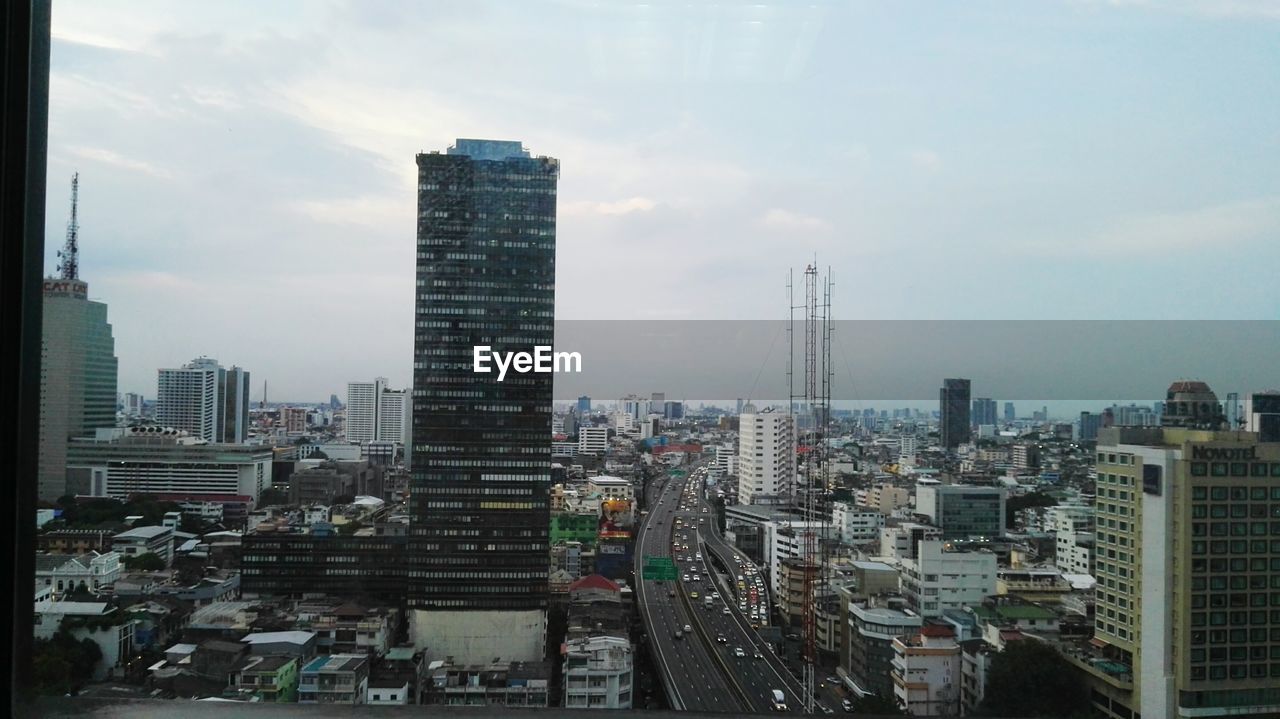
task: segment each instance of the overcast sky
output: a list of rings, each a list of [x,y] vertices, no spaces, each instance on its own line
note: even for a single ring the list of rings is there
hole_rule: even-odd
[[[171,2],[54,0],[49,139],[48,271],[64,235],[71,172],[81,172],[81,274],[94,298],[108,302],[120,361],[120,389],[155,396],[155,371],[205,354],[252,371],[257,399],[266,378],[272,400],[319,400],[344,393],[346,381],[384,375],[400,386],[411,379],[415,152],[446,148],[457,137],[512,139],[560,160],[556,311],[560,319],[775,319],[786,315],[785,274],[816,256],[834,272],[834,316],[846,319],[1278,319],[1280,287],[1280,4],[1265,0],[1070,0],[1028,3],[695,2],[634,4],[606,2]]]

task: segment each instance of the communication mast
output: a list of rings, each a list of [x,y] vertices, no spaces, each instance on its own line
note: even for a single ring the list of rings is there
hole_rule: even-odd
[[[71,209],[64,246],[57,254],[60,259],[57,269],[61,280],[78,280],[78,221],[77,217],[78,201],[78,172],[73,175],[71,186]]]
[[[820,278],[815,261],[805,269],[805,296],[803,305],[794,305],[792,283],[788,278],[788,295],[791,302],[788,330],[789,347],[787,377],[790,394],[789,411],[799,439],[796,450],[800,455],[792,496],[793,506],[798,509],[805,525],[801,530],[803,580],[803,703],[806,713],[814,713],[816,706],[817,618],[819,591],[826,583],[825,539],[829,536],[828,466],[825,442],[829,429],[832,374],[830,357],[832,325],[830,316],[831,296],[830,270],[825,278]],[[796,395],[794,370],[795,312],[798,308],[804,312],[803,395]],[[802,410],[796,415],[797,400]]]

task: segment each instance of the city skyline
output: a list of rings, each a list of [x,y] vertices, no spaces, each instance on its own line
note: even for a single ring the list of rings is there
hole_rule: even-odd
[[[282,397],[328,396],[353,378],[379,374],[404,387],[409,377],[413,167],[402,158],[461,136],[517,137],[562,159],[558,318],[770,318],[785,313],[784,267],[800,267],[813,252],[842,270],[832,300],[852,318],[1274,318],[1280,289],[1240,279],[1240,268],[1274,263],[1279,248],[1265,241],[1280,225],[1280,149],[1270,123],[1280,93],[1257,92],[1275,81],[1255,70],[1276,49],[1265,41],[1276,18],[1262,3],[1170,4],[1069,2],[1028,8],[1017,20],[998,19],[982,5],[931,11],[911,46],[886,42],[913,12],[816,4],[800,7],[587,9],[571,3],[515,8],[435,6],[433,13],[391,5],[283,6],[246,15],[233,5],[180,12],[161,6],[60,3],[54,8],[47,243],[52,253],[66,221],[65,177],[80,169],[83,264],[95,296],[113,307],[123,390],[147,393],[154,371],[200,355],[238,357]],[[536,53],[491,56],[488,43],[406,42],[405,38],[511,36],[532,24],[546,27]],[[412,53],[405,67],[433,68],[369,83],[364,62],[385,67],[377,52],[397,44]],[[649,301],[632,305],[592,301],[610,288],[609,273],[625,267]],[[272,327],[286,341],[264,344],[240,330],[242,318],[281,311],[291,320]],[[309,360],[318,322],[344,339],[326,348],[326,362],[304,378],[289,369]],[[978,250],[986,257],[960,281],[949,270]],[[1197,302],[1162,302],[1170,283]],[[666,25],[688,30],[674,39],[646,29]],[[1088,271],[1093,290],[1080,293],[1072,281]],[[895,259],[908,246],[917,260],[903,268]],[[940,32],[952,22],[971,30],[960,37]],[[816,119],[787,108],[825,107]],[[1183,47],[1212,47],[1213,53],[1181,54]],[[483,93],[473,86],[476,71],[489,83]],[[199,54],[224,60],[205,69]],[[530,112],[496,113],[504,103]]]

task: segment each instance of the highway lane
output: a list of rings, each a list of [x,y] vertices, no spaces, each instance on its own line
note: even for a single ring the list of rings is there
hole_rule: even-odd
[[[637,583],[637,598],[655,656],[660,677],[666,687],[674,708],[698,711],[741,711],[745,708],[737,692],[732,689],[723,672],[712,659],[708,648],[695,632],[685,634],[684,626],[693,626],[693,617],[685,598],[672,581],[659,582],[643,580],[644,556],[672,557],[672,527],[683,482],[666,480],[649,503],[649,514],[637,534],[635,558]],[[680,639],[675,639],[676,630],[685,635]]]
[[[687,513],[696,528],[696,547],[703,553],[702,560],[696,563],[704,570],[699,574],[708,578],[703,591],[719,591],[720,599],[713,602],[713,610],[704,610],[702,620],[710,633],[724,637],[724,643],[717,642],[717,649],[726,661],[754,711],[773,711],[772,691],[777,688],[783,691],[789,713],[802,713],[802,688],[774,653],[772,646],[759,635],[733,599],[737,574],[743,574],[746,581],[753,578],[736,566],[739,559],[752,566],[740,552],[726,544],[718,535],[714,517],[703,495],[705,470],[699,469],[690,475],[686,498],[693,509]],[[716,576],[710,555],[712,549],[716,550],[727,570],[734,572],[732,585],[714,584],[711,578]],[[763,602],[767,612],[767,595],[760,591],[757,599]],[[763,584],[762,576],[757,573],[755,578]],[[738,656],[738,649],[742,650],[743,656]]]

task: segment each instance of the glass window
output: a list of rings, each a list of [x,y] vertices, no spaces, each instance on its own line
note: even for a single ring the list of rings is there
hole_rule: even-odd
[[[1233,462],[1230,467],[1231,471],[1231,476],[1236,477],[1241,477],[1248,476],[1249,471],[1248,464],[1243,462]]]
[[[1211,465],[1211,475],[1215,477],[1224,477],[1228,476],[1228,469],[1229,471],[1228,463],[1224,462],[1213,462]]]
[[[1208,472],[1207,469],[1207,464],[1204,462],[1191,462],[1191,472],[1192,476],[1201,477],[1206,476]]]

